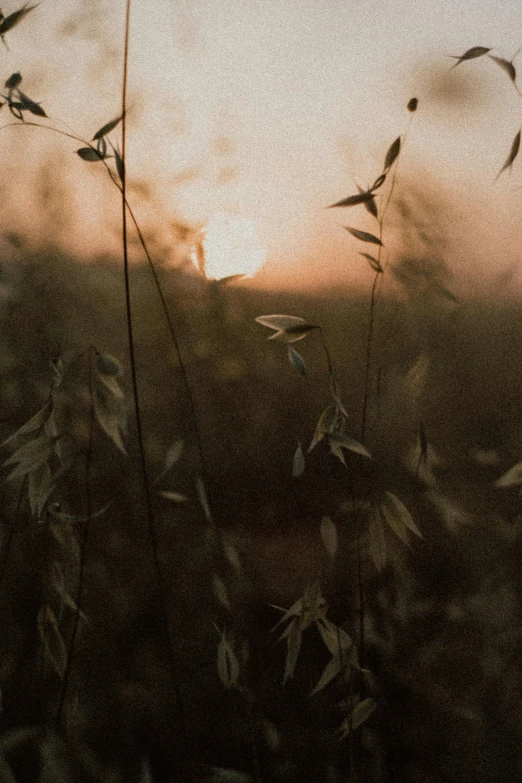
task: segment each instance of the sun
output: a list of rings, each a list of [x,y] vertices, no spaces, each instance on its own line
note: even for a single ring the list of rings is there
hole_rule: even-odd
[[[266,259],[266,250],[261,247],[255,222],[250,218],[222,213],[217,213],[208,222],[203,232],[204,236],[202,243],[204,261],[203,266],[206,277],[212,279],[220,279],[234,275],[242,275],[250,277],[260,269]],[[193,253],[193,260],[201,267],[201,259],[196,259]]]

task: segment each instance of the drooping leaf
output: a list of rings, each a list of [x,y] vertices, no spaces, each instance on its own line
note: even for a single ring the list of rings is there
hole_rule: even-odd
[[[331,559],[334,560],[338,549],[338,538],[337,527],[331,518],[327,516],[324,516],[321,521],[320,528],[320,533],[322,541],[327,552]]]
[[[334,432],[329,436],[330,444],[335,443],[335,444],[352,452],[370,459],[372,458],[365,446],[356,440],[342,433]]]
[[[341,200],[329,206],[328,208],[343,207],[353,206],[356,205],[373,200],[373,194],[371,190],[366,191],[362,191],[358,193]]]
[[[214,594],[218,601],[227,611],[231,610],[230,598],[229,597],[228,590],[222,578],[218,574],[214,574],[212,580],[212,587]]]
[[[512,165],[517,157],[520,147],[521,137],[521,131],[519,130],[515,136],[513,140],[509,154],[504,164],[498,173],[496,179],[498,179],[503,172],[507,169],[511,169]]]
[[[53,561],[51,569],[52,584],[57,593],[60,597],[63,603],[76,613],[86,622],[89,622],[84,612],[79,608],[74,600],[67,591],[65,583],[65,579],[61,565],[58,561]]]
[[[373,234],[353,228],[349,227],[343,227],[356,238],[362,241],[375,244],[382,246],[383,244],[381,240]]]
[[[300,477],[303,473],[306,466],[304,454],[302,448],[301,443],[299,443],[294,454],[292,468],[292,476],[296,478]]]
[[[20,103],[20,108],[23,110],[27,110],[34,115],[46,118],[47,116],[43,108],[37,103],[31,99],[21,91],[17,90]]]
[[[23,477],[28,474],[37,469],[51,458],[55,448],[56,439],[50,437],[45,433],[42,434],[22,446],[7,460],[3,463],[6,465],[18,463],[17,466],[8,477],[9,480]]]
[[[390,146],[386,154],[384,164],[384,172],[387,172],[391,167],[397,158],[400,152],[401,146],[401,138],[399,135]]]
[[[122,453],[126,456],[127,452],[122,438],[120,416],[115,410],[111,409],[110,403],[106,395],[99,388],[94,390],[93,399],[93,405],[95,417],[99,425]]]
[[[512,62],[496,56],[489,53],[488,57],[498,64],[508,75],[511,81],[514,83],[516,82],[516,76],[517,76],[515,67]]]
[[[427,376],[430,365],[430,355],[426,352],[422,352],[418,357],[408,372],[405,379],[407,387],[414,401],[418,401],[424,390],[426,383]]]
[[[44,657],[46,662],[50,663],[62,681],[65,674],[67,663],[67,652],[66,647],[59,629],[56,617],[51,607],[46,604],[39,609],[37,621],[40,637],[44,650]]]
[[[393,493],[386,491],[384,494],[384,502],[382,507],[384,511],[387,522],[393,530],[392,520],[396,520],[398,524],[402,524],[419,538],[423,538],[422,534],[413,520],[410,513],[406,507]]]
[[[302,327],[303,325],[307,325],[305,319],[299,317],[287,315],[268,315],[264,316],[260,316],[255,319],[257,322],[274,330],[281,331],[285,331],[293,327]]]
[[[317,628],[325,645],[330,653],[335,656],[346,658],[346,654],[354,650],[353,642],[349,635],[341,628],[325,618],[321,618],[317,623]],[[353,660],[350,655],[351,662]]]
[[[328,406],[322,413],[317,423],[313,438],[308,449],[309,454],[317,444],[323,439],[325,435],[331,433],[335,426],[337,418],[337,412],[335,406]]]
[[[287,346],[289,359],[292,366],[304,377],[307,375],[306,370],[306,366],[303,357],[290,345]]]
[[[64,371],[63,362],[60,356],[50,359],[49,364],[52,374],[53,380],[53,384],[54,388],[60,387],[64,377]]]
[[[290,624],[286,638],[287,640],[287,654],[285,662],[285,667],[283,679],[283,685],[290,678],[292,678],[294,673],[302,643],[302,631],[298,621],[294,620]]]
[[[111,355],[106,353],[97,353],[95,357],[95,364],[98,371],[103,374],[117,377],[121,377],[123,374],[123,370],[119,361]]]
[[[83,147],[76,151],[80,158],[88,162],[98,162],[103,159],[95,148],[87,147]]]
[[[0,37],[3,37],[7,32],[11,30],[31,11],[39,5],[37,4],[30,6],[26,5],[6,17],[0,22]]]
[[[407,105],[407,110],[412,113],[415,112],[418,106],[418,99],[414,97],[410,99]]]
[[[210,523],[212,523],[212,515],[205,486],[203,481],[199,473],[196,477],[196,487],[198,498],[206,519]]]
[[[176,439],[168,449],[165,456],[164,467],[164,471],[169,471],[179,460],[183,451],[184,447],[184,441],[181,439]]]
[[[324,688],[342,671],[342,666],[340,658],[337,656],[333,656],[327,664],[322,673],[319,680],[309,695],[313,696]]]
[[[125,164],[122,156],[118,148],[114,148],[114,152],[117,172],[121,182],[123,183],[125,176]]]
[[[352,711],[350,716],[345,719],[341,725],[340,730],[343,739],[352,731],[354,731],[366,722],[371,716],[376,709],[377,703],[373,697],[368,697],[356,705]]]
[[[369,547],[369,553],[378,571],[382,571],[386,562],[386,542],[384,530],[380,515],[373,510],[370,516],[368,525]]]
[[[240,665],[236,654],[225,630],[224,630],[221,635],[217,653],[217,666],[219,678],[225,688],[234,688],[238,686],[240,671]]]
[[[239,553],[236,547],[230,542],[225,542],[223,548],[224,554],[226,558],[233,567],[238,573],[242,571],[242,567]]]
[[[377,273],[383,273],[384,270],[378,259],[371,255],[366,253],[360,252],[359,254],[365,258],[366,258],[369,264],[373,271]]]
[[[31,513],[36,517],[40,517],[46,504],[52,489],[52,479],[50,466],[47,461],[29,473],[28,491]]]
[[[22,82],[22,77],[20,73],[16,72],[11,75],[6,81],[4,85],[6,89],[13,89],[17,87]]]
[[[487,47],[481,46],[474,46],[466,51],[463,55],[459,56],[450,55],[450,57],[458,61],[451,67],[453,68],[460,64],[461,62],[480,57],[488,53],[492,49]]]
[[[97,131],[93,137],[92,141],[96,141],[100,139],[112,131],[120,122],[123,118],[123,114],[122,114],[104,125]]]
[[[52,403],[50,399],[44,407],[40,410],[14,433],[5,440],[1,445],[3,446],[20,437],[36,431],[40,430],[52,412]]]
[[[522,462],[517,463],[498,479],[495,483],[495,487],[502,488],[522,485]]]
[[[107,154],[107,143],[105,137],[104,138],[103,136],[99,138],[97,142],[96,149],[101,158],[105,158]]]

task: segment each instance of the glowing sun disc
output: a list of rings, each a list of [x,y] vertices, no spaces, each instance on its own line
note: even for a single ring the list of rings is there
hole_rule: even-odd
[[[252,219],[244,217],[218,213],[211,218],[204,231],[203,247],[205,263],[205,273],[208,278],[219,279],[233,275],[242,274],[248,277],[253,275],[259,270],[266,258],[266,250],[260,247],[256,224]]]

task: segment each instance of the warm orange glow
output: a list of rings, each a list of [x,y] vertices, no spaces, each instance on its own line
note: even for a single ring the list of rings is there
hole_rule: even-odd
[[[260,269],[266,258],[266,250],[260,247],[256,224],[252,219],[223,213],[217,213],[209,221],[204,231],[204,238],[202,242],[204,258],[204,271],[207,278],[219,279],[233,275],[240,274],[250,277]],[[197,259],[193,253],[193,259],[199,267]]]

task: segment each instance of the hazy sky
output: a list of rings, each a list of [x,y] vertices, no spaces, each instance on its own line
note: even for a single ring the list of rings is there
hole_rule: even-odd
[[[129,173],[148,181],[154,192],[155,215],[179,215],[188,221],[205,222],[221,211],[256,220],[260,242],[268,248],[270,265],[290,270],[300,284],[327,273],[315,270],[345,271],[359,247],[338,225],[354,225],[371,230],[371,217],[362,209],[326,211],[324,207],[372,181],[379,174],[387,147],[407,126],[406,102],[414,95],[420,99],[401,162],[398,179],[425,177],[449,188],[451,199],[469,198],[466,219],[493,220],[484,237],[510,234],[520,199],[515,189],[521,179],[521,167],[491,185],[522,120],[522,102],[506,75],[487,57],[451,70],[450,54],[460,54],[475,44],[492,47],[497,55],[510,59],[522,44],[522,5],[510,0],[398,0],[366,2],[348,0],[133,0],[130,85]],[[98,127],[118,113],[124,1],[45,0],[8,36],[10,50],[1,52],[2,73],[22,72],[27,93],[43,103],[50,116],[62,118],[90,138]],[[74,203],[92,221],[98,219],[99,178],[73,157],[70,144],[57,139],[52,142],[56,164],[65,156],[69,165],[63,178],[75,188]],[[2,140],[4,163],[21,172],[26,161],[41,158],[45,143],[26,131],[23,142],[9,130]],[[101,229],[91,241],[99,248],[104,241]],[[20,6],[9,4],[4,14]]]

